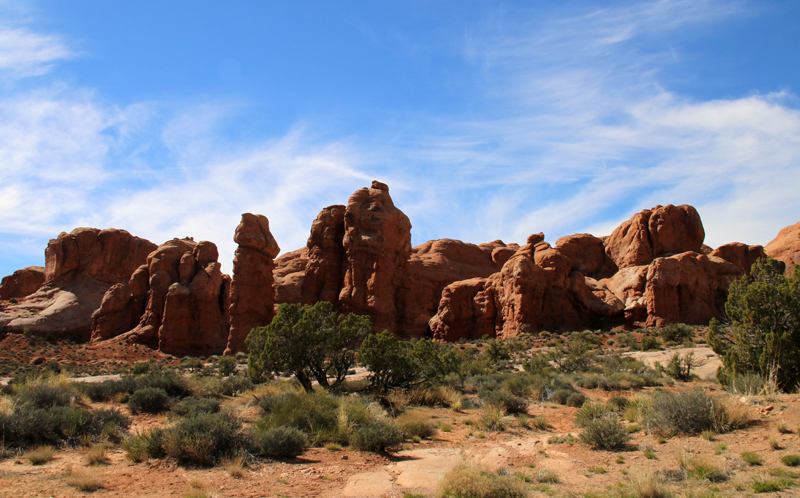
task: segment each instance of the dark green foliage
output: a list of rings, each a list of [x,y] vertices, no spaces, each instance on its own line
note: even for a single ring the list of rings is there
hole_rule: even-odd
[[[441,380],[449,374],[458,371],[460,366],[457,351],[453,346],[425,339],[410,341],[400,340],[386,330],[378,334],[369,335],[363,341],[359,350],[359,360],[371,373],[370,377],[372,385],[381,390],[399,387],[406,387],[428,381]]]
[[[590,421],[584,426],[584,430],[579,437],[581,441],[595,449],[610,450],[620,448],[625,446],[629,440],[629,436],[624,426],[619,422],[615,416],[605,416],[600,418]]]
[[[20,405],[29,405],[36,408],[44,409],[56,406],[69,406],[75,400],[75,396],[71,389],[60,387],[44,385],[41,385],[30,388],[24,389],[17,394],[15,398],[15,402]]]
[[[203,361],[198,358],[190,357],[185,357],[179,362],[179,367],[193,371],[203,370],[204,365]]]
[[[660,349],[658,341],[656,337],[650,335],[646,335],[642,337],[640,348],[643,351],[657,350]]]
[[[246,340],[249,349],[248,370],[249,376],[255,381],[263,380],[273,373],[293,373],[307,392],[313,391],[312,378],[325,388],[336,388],[343,382],[348,371],[354,365],[355,357],[354,345],[369,333],[371,324],[369,316],[349,315],[338,315],[330,302],[321,301],[313,305],[302,306],[291,304],[281,304],[278,313],[269,326],[252,329]],[[329,382],[329,376],[333,376],[333,382]]]
[[[590,423],[601,418],[605,418],[609,415],[608,410],[604,404],[596,402],[585,403],[576,413],[575,418],[576,425],[583,427],[587,426]]]
[[[754,372],[774,381],[779,388],[789,390],[800,382],[800,272],[795,272],[791,278],[787,278],[781,273],[779,265],[773,260],[768,258],[754,262],[749,276],[745,275],[730,285],[725,310],[732,323],[731,330],[723,330],[715,319],[710,323],[707,341],[722,358],[723,368],[718,374],[720,380],[728,382],[736,376]]]
[[[584,394],[578,392],[574,392],[567,397],[566,401],[566,405],[572,407],[577,407],[579,408],[583,406],[587,399]]]
[[[629,403],[628,397],[620,396],[612,396],[606,403],[606,404],[610,411],[620,412],[626,408]]]
[[[528,372],[519,372],[508,376],[503,382],[502,387],[517,396],[526,397],[534,393],[539,394],[544,386],[544,380],[541,376],[532,374]]]
[[[795,467],[800,466],[800,455],[792,454],[794,455],[787,455],[781,458],[782,463],[786,465],[791,467]]]
[[[402,431],[398,427],[391,423],[382,421],[373,421],[358,428],[353,434],[351,438],[351,443],[353,447],[359,450],[378,452],[384,452],[389,449],[399,446],[404,440],[404,436]]]
[[[480,394],[481,399],[483,400],[485,404],[490,404],[500,406],[509,414],[522,413],[526,413],[529,403],[526,399],[516,396],[506,390],[498,389],[499,390],[486,391]]]
[[[567,389],[560,389],[553,392],[548,400],[554,403],[565,405],[570,395],[574,393],[574,391]]]
[[[659,329],[659,334],[664,342],[681,343],[687,339],[691,339],[693,332],[692,328],[684,324],[669,324]]]
[[[233,375],[222,379],[219,394],[225,396],[231,396],[251,390],[254,386],[254,383],[247,377],[237,375]]]
[[[671,377],[681,381],[690,381],[692,377],[691,371],[696,365],[693,352],[689,352],[686,356],[682,357],[677,351],[672,357],[665,369],[665,373]]]
[[[31,404],[25,404],[16,407],[10,414],[0,414],[0,427],[4,444],[9,447],[24,448],[41,445],[56,445],[62,442],[75,443],[83,436],[98,437],[108,433],[112,425],[115,431],[125,432],[130,425],[130,419],[116,410],[86,410],[69,406],[50,406],[46,408],[39,408]]]
[[[157,371],[145,374],[123,377],[119,380],[109,380],[98,383],[77,383],[76,387],[94,402],[113,400],[117,394],[123,393],[132,394],[138,390],[146,388],[159,388],[165,391],[167,395],[174,397],[183,397],[191,394],[189,389],[184,379],[174,372],[170,371]]]
[[[212,465],[224,457],[233,455],[244,444],[244,439],[241,433],[241,422],[234,416],[226,411],[218,413],[200,413],[193,416],[180,419],[175,426],[164,431],[163,440],[163,448],[166,454],[183,464],[191,463],[203,466]]]
[[[233,357],[227,356],[223,356],[218,363],[218,371],[220,376],[228,376],[234,373],[236,367],[236,363]]]
[[[595,360],[596,353],[595,352],[599,347],[601,339],[589,331],[584,331],[579,333],[573,333],[568,342],[561,346],[552,349],[549,353],[549,361],[563,372],[567,373],[588,371]]]
[[[199,413],[216,413],[220,411],[220,401],[211,398],[197,397],[188,397],[175,404],[169,411],[173,414],[182,417],[193,416]]]
[[[138,362],[133,365],[131,372],[134,375],[141,375],[149,373],[151,369],[152,365],[152,360],[147,362]]]
[[[303,432],[292,427],[274,427],[270,428],[256,429],[251,432],[250,439],[251,450],[254,454],[268,458],[293,458],[301,454],[307,445],[307,435]]]
[[[132,413],[136,414],[141,413],[149,413],[154,414],[166,411],[169,407],[170,400],[168,395],[163,389],[148,387],[136,391],[129,397],[128,406]]]
[[[50,360],[44,365],[43,370],[48,373],[53,374],[57,374],[62,372],[61,368],[58,362],[54,360]]]

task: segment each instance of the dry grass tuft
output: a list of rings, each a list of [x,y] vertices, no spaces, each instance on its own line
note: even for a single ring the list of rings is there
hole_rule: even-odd
[[[86,464],[91,466],[108,464],[108,460],[106,455],[108,448],[104,445],[100,444],[93,447],[86,453],[84,457],[84,461]]]
[[[37,446],[27,451],[23,456],[33,465],[41,465],[48,462],[52,460],[54,456],[54,450],[52,446]]]
[[[240,454],[236,456],[222,461],[222,466],[225,471],[231,476],[235,478],[241,478],[244,474],[248,467],[246,457]]]
[[[650,473],[641,472],[631,476],[630,481],[630,488],[634,491],[634,495],[638,498],[671,498],[672,494],[668,490],[659,480],[655,474]]]
[[[104,487],[101,481],[96,478],[85,470],[81,469],[76,469],[73,467],[68,467],[67,472],[66,483],[71,486],[74,487],[80,491],[87,492],[92,492],[103,488]]]
[[[441,482],[436,497],[443,498],[468,497],[473,498],[523,498],[529,496],[524,483],[515,477],[507,475],[500,475],[487,469],[468,462],[462,462],[446,474]]]

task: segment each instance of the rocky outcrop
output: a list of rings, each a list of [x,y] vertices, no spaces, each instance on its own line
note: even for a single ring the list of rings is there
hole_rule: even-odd
[[[101,307],[92,317],[92,340],[100,340],[118,336],[124,340],[146,344],[163,352],[176,355],[221,353],[226,347],[230,325],[229,307],[230,277],[221,273],[216,245],[207,241],[195,242],[190,239],[174,239],[161,245],[147,257],[146,264],[137,269],[126,288],[114,287],[102,299],[108,306]],[[126,331],[128,317],[134,318],[139,317],[132,330]]]
[[[397,292],[398,326],[401,335],[408,337],[419,337],[431,334],[428,324],[431,318],[436,314],[443,291],[449,284],[478,277],[487,277],[499,271],[503,265],[519,248],[515,243],[509,247],[500,240],[477,245],[450,239],[440,239],[427,242],[413,248],[405,269],[405,273],[400,287]]]
[[[605,242],[605,251],[619,269],[646,264],[659,255],[680,253],[690,251],[700,253],[705,235],[699,214],[692,206],[684,205],[676,206],[660,206],[638,213],[615,229]]]
[[[339,294],[340,309],[344,312],[370,315],[374,331],[388,330],[394,333],[397,327],[396,290],[400,285],[411,250],[410,222],[404,213],[395,207],[386,185],[373,180],[371,187],[358,190],[349,199],[344,218],[344,230],[343,245],[345,252],[342,289]]]
[[[50,241],[45,251],[46,264],[44,285],[25,299],[25,309],[35,311],[32,316],[20,316],[11,309],[0,315],[0,329],[11,331],[20,331],[26,328],[32,333],[40,335],[52,334],[56,336],[69,337],[85,340],[89,338],[93,311],[100,307],[104,295],[114,284],[127,282],[134,270],[145,261],[147,256],[156,246],[147,240],[132,236],[127,231],[114,229],[77,228],[70,233],[61,233],[57,238]]]
[[[308,249],[306,247],[285,253],[273,261],[276,267],[273,272],[275,301],[276,305],[283,303],[302,303],[303,285],[306,274],[306,267],[308,264]]]
[[[246,349],[245,339],[253,328],[268,325],[274,316],[274,299],[273,278],[274,260],[280,250],[269,229],[269,222],[265,216],[245,213],[235,231],[234,240],[238,245],[233,262],[233,274],[230,290],[230,331],[225,352],[226,356]]]
[[[322,210],[312,224],[311,230],[304,256],[307,260],[304,277],[302,282],[300,301],[305,304],[311,304],[321,301],[328,301],[338,307],[343,277],[343,263],[346,253],[344,246],[346,205],[333,205]]]
[[[556,246],[560,253],[568,259],[571,269],[579,272],[586,276],[594,278],[603,278],[608,277],[616,273],[618,269],[614,261],[606,253],[603,240],[590,234],[576,234],[562,237],[557,240]]]
[[[782,228],[777,237],[767,244],[764,249],[766,254],[775,259],[782,262],[786,265],[785,274],[790,277],[793,273],[796,265],[800,264],[800,223]]]
[[[30,266],[23,269],[17,270],[11,275],[2,278],[0,285],[0,300],[19,299],[34,293],[44,284],[46,277],[46,271],[44,267],[36,266]]]
[[[736,242],[723,245],[707,254],[711,257],[714,257],[722,259],[734,265],[749,275],[752,265],[758,260],[767,256],[762,246],[758,245],[748,245],[741,243]]]

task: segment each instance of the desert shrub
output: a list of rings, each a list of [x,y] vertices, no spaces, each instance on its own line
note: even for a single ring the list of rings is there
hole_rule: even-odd
[[[686,472],[687,476],[696,479],[705,480],[716,483],[723,482],[727,480],[729,476],[725,471],[714,465],[711,462],[703,460],[697,461],[691,460],[686,468]]]
[[[135,378],[137,388],[130,392],[131,394],[137,390],[145,388],[159,388],[164,390],[169,396],[176,397],[182,397],[192,394],[187,385],[185,379],[173,371],[159,371],[146,374]]]
[[[672,343],[682,343],[687,339],[691,339],[693,332],[693,328],[681,323],[667,325],[659,329],[659,335],[665,343],[669,342]]]
[[[108,449],[104,444],[100,444],[92,447],[87,452],[84,456],[84,460],[85,464],[91,466],[100,465],[104,465],[108,463],[108,459],[106,455]]]
[[[218,372],[220,376],[228,376],[234,373],[236,367],[236,363],[233,357],[228,356],[224,356],[220,358],[217,366],[218,368]]]
[[[643,351],[657,350],[661,348],[660,347],[656,336],[646,335],[642,337],[640,348]]]
[[[437,431],[429,416],[422,412],[413,410],[404,413],[396,418],[396,423],[402,430],[406,436],[410,438],[414,436],[425,439],[428,439],[436,435]]]
[[[751,466],[758,466],[762,464],[761,456],[754,452],[742,452],[741,455],[742,460],[746,463]]]
[[[580,408],[585,404],[587,397],[582,393],[576,392],[569,395],[566,400],[566,405],[570,407],[576,407]]]
[[[462,462],[447,473],[442,480],[438,489],[437,498],[522,498],[527,497],[528,493],[522,481],[512,476],[500,474],[466,462]]]
[[[136,414],[141,413],[149,413],[154,414],[166,411],[169,407],[170,399],[166,392],[160,388],[153,388],[149,387],[135,391],[130,397],[128,401],[128,406],[132,413]]]
[[[503,381],[502,388],[517,396],[524,397],[531,396],[538,399],[544,386],[544,381],[541,376],[532,374],[528,372],[519,372],[509,376]]]
[[[170,371],[152,371],[149,373],[132,376],[125,376],[118,380],[108,380],[98,383],[77,383],[75,387],[92,400],[96,402],[113,400],[118,395],[122,393],[132,394],[136,391],[147,388],[160,388],[168,395],[172,397],[182,397],[192,394],[185,380],[174,372]]]
[[[340,434],[338,422],[340,404],[337,398],[325,392],[308,393],[304,392],[292,392],[265,397],[259,405],[266,413],[258,423],[259,429],[264,429],[274,427],[292,427],[307,433],[313,445],[329,441],[347,442],[347,434]]]
[[[628,398],[621,396],[612,396],[606,403],[607,407],[610,411],[621,412],[628,406],[629,402]]]
[[[249,439],[251,450],[254,454],[268,458],[293,458],[301,454],[304,450],[307,444],[307,436],[304,432],[292,427],[275,427],[271,428],[257,428],[251,431]]]
[[[547,430],[551,427],[549,423],[544,415],[539,415],[529,420],[529,425],[534,429],[539,430],[543,430],[541,431]]]
[[[248,377],[236,375],[232,375],[222,380],[220,394],[224,396],[232,396],[249,391],[254,388],[254,383]]]
[[[782,463],[786,465],[791,467],[795,467],[800,466],[800,455],[793,454],[791,455],[787,455],[781,458]]]
[[[589,422],[603,417],[608,414],[608,410],[604,404],[596,402],[585,403],[576,413],[575,418],[575,424],[581,427],[586,426]]]
[[[744,425],[746,421],[746,414],[739,413],[727,407],[722,399],[713,397],[703,390],[696,389],[677,393],[661,391],[655,393],[646,409],[641,412],[645,423],[654,433],[664,436],[671,436],[677,434],[698,434],[707,430],[719,433]]]
[[[479,420],[479,424],[481,428],[491,431],[501,431],[505,429],[506,424],[504,419],[505,415],[504,409],[501,405],[491,404],[486,404]]]
[[[629,436],[624,426],[613,416],[606,416],[588,421],[584,426],[584,429],[580,436],[581,441],[595,449],[600,449],[609,450],[623,447],[629,440]]]
[[[354,448],[360,450],[376,452],[384,452],[389,449],[399,446],[404,440],[403,432],[394,424],[386,421],[375,420],[356,429],[351,438],[351,443]]]
[[[75,399],[75,395],[71,389],[62,387],[46,385],[38,385],[30,388],[21,390],[16,396],[15,400],[17,404],[29,405],[36,408],[44,409],[56,406],[66,407],[70,405]]]
[[[109,432],[109,428],[123,432],[130,426],[130,419],[116,410],[99,409],[89,410],[67,406],[52,406],[48,408],[37,408],[32,405],[22,405],[17,407],[9,414],[0,414],[0,428],[5,446],[16,448],[27,448],[40,445],[56,445],[63,442],[76,443],[82,438],[87,439],[97,438]]]
[[[574,391],[566,389],[560,389],[553,392],[549,397],[549,401],[563,405],[565,405],[567,400],[570,395],[574,393]]]
[[[192,416],[199,413],[216,413],[220,411],[221,403],[217,400],[209,398],[197,397],[188,397],[175,404],[170,410],[171,413],[180,417]]]
[[[156,428],[150,431],[143,432],[132,436],[124,440],[121,444],[126,453],[127,458],[134,462],[141,462],[149,458],[159,458],[165,455],[163,448],[164,430]]]
[[[757,373],[751,372],[747,372],[742,374],[738,374],[729,379],[728,387],[733,393],[751,396],[757,395],[763,393],[768,386],[768,380],[763,376]]]
[[[67,476],[65,480],[67,484],[83,492],[92,492],[103,488],[103,484],[95,476],[83,469],[68,467],[67,472]]]
[[[677,351],[671,358],[664,370],[667,375],[677,380],[684,381],[690,381],[692,378],[692,370],[696,365],[693,352],[690,352],[686,355],[682,357]]]
[[[145,362],[139,362],[135,363],[131,369],[131,375],[141,375],[149,373],[151,370],[152,365],[152,361],[147,361]]]
[[[242,423],[234,416],[228,412],[212,413],[202,413],[181,419],[175,426],[164,431],[163,440],[163,448],[166,454],[181,463],[191,463],[203,466],[213,465],[221,458],[235,454],[243,442],[243,438],[240,432]]]
[[[529,402],[525,399],[515,395],[508,391],[500,389],[500,390],[484,392],[479,395],[485,404],[490,404],[502,406],[507,413],[526,413],[529,405]]]

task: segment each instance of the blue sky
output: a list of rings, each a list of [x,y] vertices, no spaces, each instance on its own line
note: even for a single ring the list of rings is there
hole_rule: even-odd
[[[323,206],[346,203],[348,195],[376,178],[389,184],[396,204],[410,217],[414,245],[444,236],[477,243],[498,239],[523,243],[528,234],[543,231],[549,241],[577,231],[605,235],[634,212],[660,204],[691,203],[699,209],[711,247],[734,241],[765,245],[782,227],[800,221],[800,3],[792,1],[565,1],[206,2],[0,1],[0,276],[27,265],[41,264],[48,239],[79,226],[123,228],[159,244],[175,236],[215,241],[225,272],[231,269],[233,232],[243,211],[265,214],[283,251],[304,246],[312,220]]]

